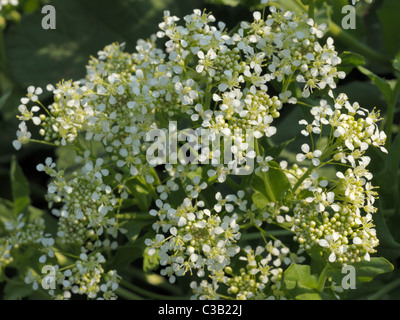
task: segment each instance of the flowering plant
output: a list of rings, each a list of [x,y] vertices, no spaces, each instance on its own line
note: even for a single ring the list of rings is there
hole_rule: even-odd
[[[53,220],[31,207],[26,191],[27,183],[18,164],[13,161],[12,174],[15,182],[13,215],[2,217],[0,268],[8,268],[32,252],[31,264],[22,269],[25,285],[56,299],[69,299],[81,294],[91,299],[135,298],[126,288],[142,295],[140,288],[124,279],[127,271],[139,260],[145,270],[166,286],[177,283],[191,292],[187,297],[202,299],[341,299],[347,294],[342,282],[344,265],[354,267],[357,285],[394,268],[379,252],[380,237],[376,224],[378,189],[369,166],[374,164],[369,153],[388,155],[387,139],[391,131],[382,130],[380,111],[362,106],[336,87],[346,76],[343,60],[353,68],[359,66],[352,54],[340,55],[331,36],[326,36],[327,25],[318,21],[314,14],[314,1],[309,1],[308,10],[288,10],[263,1],[260,11],[254,10],[251,21],[242,21],[231,31],[210,12],[197,9],[180,19],[166,10],[158,31],[147,40],[139,40],[134,52],[127,52],[123,43],[111,43],[88,61],[85,77],[78,81],[64,80],[46,87],[53,100],[48,106],[40,100],[45,91],[41,87],[29,86],[18,107],[20,124],[13,145],[18,151],[27,143],[40,143],[56,148],[57,156],[44,158],[35,168],[49,179],[46,198]],[[295,139],[275,142],[285,128],[280,122],[289,109],[302,110],[302,115],[296,120],[297,140],[294,157],[284,153]],[[51,277],[41,274],[44,266],[51,266],[54,272]],[[399,91],[397,86],[393,91],[394,105]],[[164,297],[154,292],[153,297]]]

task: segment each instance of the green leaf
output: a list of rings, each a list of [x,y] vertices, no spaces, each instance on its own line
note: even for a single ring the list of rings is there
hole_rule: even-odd
[[[400,256],[400,243],[396,242],[391,233],[386,222],[385,218],[383,214],[383,209],[381,201],[379,201],[378,211],[374,214],[373,219],[378,238],[380,243],[378,248],[380,253],[385,256],[389,258],[396,259]]]
[[[266,172],[260,171],[254,175],[252,187],[255,192],[253,195],[253,200],[257,207],[261,208],[270,202],[282,201],[285,193],[290,187],[290,183],[288,179],[285,175],[280,168],[279,164],[273,161],[269,162],[270,169]]]
[[[3,299],[6,300],[18,300],[26,297],[30,295],[33,291],[32,286],[28,285],[23,282],[19,283],[11,282],[7,282],[4,288],[4,295]]]
[[[131,220],[129,221],[123,225],[123,228],[127,230],[126,234],[125,235],[131,243],[135,242],[138,238],[142,230],[144,230],[147,226],[151,225],[151,222],[145,221],[135,220]]]
[[[392,89],[389,83],[384,79],[375,74],[371,71],[359,65],[358,69],[360,72],[369,77],[372,82],[377,86],[383,95],[385,99],[385,101],[389,104],[392,98]]]
[[[322,300],[322,298],[320,294],[318,293],[303,293],[305,294],[300,294],[296,296],[296,300]]]
[[[10,88],[8,89],[4,92],[0,98],[0,111],[2,108],[5,104],[10,95],[11,95],[12,91]]]
[[[208,0],[206,1],[214,4],[217,5],[225,5],[235,7],[240,4],[241,0]]]
[[[364,261],[357,263],[352,266],[355,266],[357,279],[361,282],[366,282],[370,281],[377,276],[381,274],[386,273],[393,271],[394,267],[389,261],[382,257],[373,257],[368,261]]]
[[[8,221],[15,219],[15,217],[13,207],[13,203],[10,201],[5,199],[1,199],[0,197],[0,233],[2,230],[2,224],[3,224]]]
[[[143,256],[144,246],[135,243],[135,244],[128,243],[128,244],[120,246],[116,249],[115,253],[109,260],[108,258],[107,264],[110,268],[115,269],[122,269],[128,266],[129,264]]]
[[[283,273],[283,282],[284,288],[292,298],[299,299],[322,299],[317,291],[318,281],[316,276],[311,274],[310,270],[310,266],[306,265],[291,264],[289,268]]]
[[[357,67],[362,66],[366,64],[366,62],[365,58],[361,55],[353,52],[345,51],[338,56],[342,59],[342,61],[339,67],[339,68],[347,74],[349,74],[351,70],[352,70]]]
[[[271,145],[271,142],[268,142],[268,145],[265,150],[265,154],[266,156],[270,156],[274,159],[277,159],[281,154],[284,149],[297,138],[295,137],[292,138],[277,145]]]
[[[21,168],[17,162],[16,158],[14,155],[11,162],[11,168],[10,173],[12,192],[14,204],[14,213],[16,216],[21,213],[26,212],[30,204],[30,195],[29,184]]]
[[[355,274],[356,288],[363,283],[369,282],[379,275],[393,271],[393,265],[383,257],[374,257],[367,261],[363,260],[363,261],[356,263],[350,265],[354,267]],[[346,272],[342,273],[343,266],[339,264],[335,268],[332,264],[328,270],[327,276],[331,278],[333,282],[337,285],[342,285],[342,279],[346,276]]]
[[[142,212],[148,212],[149,209],[151,204],[152,199],[150,194],[148,190],[146,189],[144,185],[139,184],[139,183],[136,178],[134,181],[130,181],[127,185],[134,196],[135,197],[133,198],[138,200],[137,204]]]

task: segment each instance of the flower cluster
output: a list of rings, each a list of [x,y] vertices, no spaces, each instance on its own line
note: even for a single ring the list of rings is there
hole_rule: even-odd
[[[78,295],[85,295],[90,299],[95,299],[93,298],[112,300],[117,299],[114,291],[118,288],[120,278],[113,269],[106,273],[101,265],[105,263],[105,258],[99,253],[97,253],[88,257],[84,252],[80,256],[71,267],[62,269],[57,265],[52,266],[54,269],[54,278],[48,279],[50,289],[48,293],[56,299],[69,300],[73,294]],[[32,284],[33,289],[36,290],[39,288],[39,283],[46,280],[29,271],[25,279],[25,284]],[[52,282],[61,286],[63,290],[62,294],[58,294],[50,286]]]
[[[302,150],[308,153],[297,155],[297,160],[312,159],[312,172],[308,178],[303,180],[296,191],[299,200],[294,209],[293,230],[296,234],[296,239],[305,249],[317,245],[327,249],[330,262],[353,263],[359,261],[363,258],[368,261],[379,242],[372,221],[372,214],[377,210],[373,205],[378,194],[371,182],[372,174],[366,169],[371,159],[364,154],[370,145],[380,148],[383,152],[387,152],[383,146],[386,139],[385,133],[379,130],[377,122],[381,120],[378,113],[374,110],[370,111],[360,107],[358,103],[351,104],[344,93],[335,98],[331,92],[332,106],[326,100],[322,100],[319,106],[310,108],[314,119],[311,124],[301,121],[301,125],[306,125],[303,135],[307,136],[321,133],[325,126],[329,128],[330,134],[330,141],[320,150],[315,147],[311,150],[308,144],[302,145]],[[328,180],[318,176],[318,169],[320,165],[335,164],[346,168],[345,172],[337,171],[335,176]],[[301,198],[305,190],[311,192],[312,196]],[[304,169],[300,176],[304,175]]]
[[[65,172],[56,170],[51,158],[46,159],[45,165],[41,164],[37,166],[38,171],[43,171],[54,179],[49,183],[47,198],[50,206],[62,203],[62,207],[53,209],[52,213],[59,218],[59,227],[57,235],[64,243],[83,245],[89,240],[95,239],[103,233],[105,229],[109,235],[116,237],[119,229],[118,224],[114,216],[109,215],[117,206],[117,200],[112,192],[112,188],[104,183],[103,179],[108,176],[109,170],[102,168],[103,159],[99,158],[94,162],[85,158],[80,157],[76,159],[78,163],[83,162],[80,172],[74,171],[71,178],[67,180],[64,178]],[[89,150],[84,155],[90,155]]]
[[[280,281],[282,277],[283,269],[281,265],[289,265],[293,263],[305,261],[303,256],[290,252],[290,250],[282,245],[281,241],[277,240],[268,242],[265,247],[259,246],[254,250],[250,246],[246,246],[243,250],[244,255],[240,256],[239,260],[244,262],[244,266],[240,268],[238,272],[234,272],[230,266],[224,269],[214,273],[211,277],[213,283],[210,283],[206,280],[202,280],[199,284],[195,282],[190,283],[196,298],[203,299],[215,299],[220,297],[217,291],[220,286],[227,286],[227,294],[237,300],[254,300],[277,299],[284,298],[280,289],[281,285]]]
[[[157,253],[160,258],[160,264],[167,267],[160,272],[168,276],[171,282],[175,282],[175,276],[183,276],[188,272],[192,273],[196,269],[196,274],[201,277],[205,275],[205,271],[216,272],[229,265],[231,258],[237,254],[240,249],[235,243],[240,239],[239,225],[237,224],[238,214],[225,215],[222,220],[220,215],[223,211],[231,213],[239,199],[234,194],[223,198],[219,192],[216,197],[217,202],[212,210],[204,208],[204,201],[198,201],[199,192],[207,187],[205,183],[195,186],[199,181],[197,176],[193,178],[194,186],[189,184],[187,189],[190,193],[190,197],[186,197],[180,206],[174,208],[169,204],[157,199],[156,204],[159,210],[151,209],[150,214],[159,218],[153,225],[153,229],[158,233],[153,240],[147,238],[146,243],[150,248],[149,255]]]
[[[43,218],[39,217],[29,221],[25,215],[21,212],[15,220],[9,220],[4,223],[6,233],[5,237],[0,238],[0,267],[4,267],[14,261],[13,252],[22,249],[32,246],[40,245],[46,241],[45,227],[45,224]]]
[[[365,154],[370,145],[384,151],[385,134],[378,129],[379,113],[350,103],[347,95],[329,92],[330,100],[321,100],[318,106],[310,106],[312,121],[300,120],[301,134],[311,141],[302,145],[293,166],[282,160],[279,166],[261,143],[277,133],[275,122],[285,104],[297,104],[299,99],[307,99],[315,90],[336,88],[336,81],[346,76],[338,68],[341,61],[330,37],[323,43],[325,26],[305,16],[271,7],[268,16],[255,11],[252,22],[242,22],[232,33],[211,14],[197,10],[180,20],[166,11],[158,32],[147,40],[138,40],[135,53],[125,53],[123,44],[110,44],[89,61],[85,78],[79,81],[64,81],[46,88],[53,94],[53,102],[45,107],[39,99],[43,89],[30,86],[18,109],[21,122],[13,145],[17,150],[30,141],[58,147],[61,162],[48,158],[36,168],[50,177],[46,195],[52,214],[57,218],[58,226],[54,235],[45,234],[43,220],[30,223],[28,228],[20,220],[5,226],[15,234],[0,245],[7,249],[0,257],[3,265],[9,260],[12,247],[33,242],[40,246],[39,266],[54,260],[57,288],[49,291],[51,297],[67,299],[79,293],[91,298],[114,299],[120,278],[115,270],[106,270],[106,260],[127,243],[142,240],[146,246],[144,252],[160,263],[161,273],[173,283],[183,276],[197,276],[201,281],[190,284],[196,297],[202,299],[230,298],[249,299],[285,298],[281,282],[282,275],[289,264],[304,262],[303,252],[316,247],[325,253],[327,262],[353,263],[369,259],[378,244],[372,220],[377,193],[371,183],[372,175],[367,168],[370,160]],[[200,163],[173,162],[162,166],[146,157],[155,146],[148,139],[150,131],[171,129],[170,121],[191,124],[194,132],[206,129],[208,145],[191,144],[194,151],[203,151]],[[287,188],[278,193],[270,190],[256,201],[251,190],[252,176],[233,180],[232,174],[251,159],[258,163],[253,174],[262,177],[263,188]],[[267,231],[271,226],[284,228],[296,241],[290,248]],[[222,135],[234,158],[223,164],[216,160],[225,153],[214,148]],[[55,260],[55,247],[71,249],[65,255],[73,260],[71,265],[59,265]],[[263,244],[250,245],[241,235],[251,228],[256,229],[258,238]],[[347,168],[331,177],[322,176],[321,167],[334,165]],[[150,221],[153,230],[145,234],[126,230],[133,225],[140,229],[143,222]],[[25,280],[37,290],[41,277],[30,270]],[[27,123],[40,128],[41,141],[33,139]],[[165,40],[165,51],[156,46],[157,39]],[[274,176],[283,179],[276,187],[271,181]],[[164,143],[172,138],[158,139],[156,143]],[[298,86],[299,94],[288,88]]]

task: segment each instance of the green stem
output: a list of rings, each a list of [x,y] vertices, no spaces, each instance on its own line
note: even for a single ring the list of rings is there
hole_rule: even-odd
[[[60,146],[53,143],[45,141],[33,139],[29,139],[29,142],[32,142],[46,145],[54,147],[58,147]]]
[[[167,291],[174,295],[182,295],[182,289],[179,287],[172,284],[167,281],[165,281],[165,278],[157,274],[147,274],[140,268],[134,266],[130,266],[130,267],[124,270],[124,271],[134,278],[139,282],[146,283],[147,285],[149,284],[153,286],[157,286],[157,288],[166,290]],[[158,278],[162,279],[159,283],[155,284],[156,283],[152,283],[146,278],[150,276],[154,276]]]
[[[205,107],[209,109],[211,109],[211,103],[210,105],[211,99],[212,94],[211,96],[212,83],[211,78],[207,78],[206,90],[205,95]]]
[[[315,167],[312,164],[307,170],[300,178],[296,183],[292,189],[293,194],[294,193],[305,179],[307,178]]]
[[[259,147],[258,140],[256,139],[254,143],[254,148],[257,156],[261,156],[260,148]]]
[[[187,299],[187,297],[180,297],[168,296],[155,293],[139,287],[128,282],[124,280],[121,280],[120,283],[123,286],[137,293],[147,297],[151,299],[164,300],[180,300]]]
[[[144,300],[143,298],[121,287],[119,287],[115,292],[117,295],[127,300]]]
[[[276,199],[272,189],[271,188],[271,183],[268,175],[263,174],[263,175],[260,176],[264,182],[265,188],[266,186],[266,191],[268,195],[272,202],[276,202]],[[255,151],[257,156],[261,156],[261,154],[260,149],[258,144],[258,140],[256,139],[254,143],[254,145]]]
[[[264,234],[265,234],[269,237],[274,240],[277,240],[277,238],[273,235],[260,227],[254,224],[253,226],[257,228],[260,232],[262,237],[267,245],[268,243],[269,242],[265,239]]]
[[[320,275],[320,276],[318,280],[317,288],[318,292],[322,292],[324,289],[325,284],[327,277],[327,271],[329,268],[329,264],[326,264]]]
[[[154,220],[155,218],[149,214],[147,213],[122,213],[120,214],[116,214],[116,218],[118,219],[127,220]]]
[[[388,284],[379,290],[375,293],[371,295],[366,299],[368,300],[376,300],[381,298],[386,294],[392,290],[400,286],[400,279],[396,279],[396,280]]]
[[[309,18],[315,19],[314,18],[315,4],[315,0],[310,0],[310,2],[308,8],[308,14]]]
[[[356,51],[363,55],[369,59],[377,62],[387,67],[392,68],[392,65],[389,59],[380,53],[374,50],[357,39],[342,29],[342,28],[332,21],[331,20],[329,27],[329,33],[337,40],[347,45],[355,51]]]

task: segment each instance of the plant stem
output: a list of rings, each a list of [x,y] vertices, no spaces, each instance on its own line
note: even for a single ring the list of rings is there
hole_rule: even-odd
[[[357,39],[345,31],[339,26],[335,22],[331,21],[329,27],[329,33],[337,40],[347,45],[351,48],[370,59],[379,63],[387,67],[392,68],[392,64],[388,58],[361,42]]]
[[[180,297],[168,296],[155,293],[139,287],[128,282],[124,280],[121,280],[120,283],[123,286],[135,292],[144,296],[146,296],[151,299],[166,300],[180,300],[187,299],[187,297]]]
[[[322,292],[324,289],[325,284],[327,277],[327,271],[329,267],[329,264],[326,264],[320,275],[319,279],[318,280],[317,288],[318,292]]]
[[[168,291],[172,294],[181,296],[183,294],[181,288],[172,284],[167,281],[163,281],[166,279],[160,275],[156,274],[147,274],[140,268],[132,266],[124,270],[127,273],[138,281],[148,284],[150,283],[152,286],[156,286],[161,289]],[[146,278],[150,276],[155,276],[158,278],[162,279],[162,282],[155,284],[150,282],[150,281]]]
[[[300,178],[296,183],[293,188],[292,190],[293,194],[301,184],[310,174],[315,167],[312,164],[307,170]]]
[[[121,287],[120,287],[115,291],[116,293],[116,294],[128,300],[144,300],[143,298]]]
[[[127,220],[154,220],[154,217],[147,213],[140,214],[138,213],[123,213],[119,214],[116,214],[116,218],[118,219]]]
[[[33,142],[36,143],[50,146],[54,147],[58,147],[60,146],[53,143],[45,141],[33,139],[29,139],[29,142]]]
[[[368,300],[375,300],[379,299],[386,294],[392,290],[400,286],[400,279],[396,279],[396,280],[388,284],[379,290],[375,293],[371,295],[366,299]]]
[[[315,4],[315,0],[310,0],[310,2],[308,8],[308,14],[309,18],[315,19],[314,18]]]

